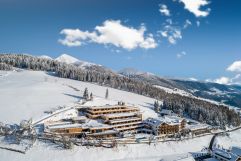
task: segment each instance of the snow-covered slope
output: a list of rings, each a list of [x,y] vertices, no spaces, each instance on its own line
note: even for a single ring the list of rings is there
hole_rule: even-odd
[[[151,116],[156,117],[155,113],[152,109],[153,99],[139,95],[127,92],[109,88],[109,99],[104,99],[106,88],[95,84],[66,79],[56,77],[46,73],[37,71],[26,71],[25,70],[18,72],[9,72],[0,78],[0,122],[9,123],[19,123],[20,120],[24,119],[28,119],[32,116],[34,120],[41,118],[44,114],[44,111],[57,107],[71,104],[80,100],[84,90],[87,87],[94,95],[94,101],[89,102],[85,105],[95,105],[114,104],[118,101],[123,101],[129,104],[134,104],[140,108],[145,118]],[[208,146],[210,140],[212,136],[207,136],[199,138],[177,142],[158,143],[155,145],[140,144],[132,145],[118,145],[118,147],[113,149],[99,148],[93,147],[89,148],[85,147],[76,147],[72,150],[64,150],[52,144],[40,142],[38,142],[25,155],[0,149],[0,161],[43,161],[75,161],[79,160],[90,161],[122,161],[126,160],[149,161],[157,161],[161,160],[170,161],[182,158],[190,160],[190,158],[184,158],[188,156],[188,152],[193,152],[201,150],[204,146]]]
[[[153,85],[156,87],[164,90],[165,92],[173,94],[178,94],[184,96],[192,97],[194,96],[190,93],[183,90],[182,90],[175,88],[173,89],[161,86],[159,86]]]
[[[69,64],[73,64],[78,63],[81,61],[79,60],[78,59],[66,54],[63,54],[61,55],[55,59],[56,61],[63,62]]]
[[[53,59],[49,56],[45,55],[42,55],[38,57],[41,58],[48,59],[52,60]]]
[[[151,110],[154,99],[131,93],[110,88],[109,89],[109,100],[105,100],[101,99],[105,96],[106,87],[84,82],[67,79],[60,78],[38,71],[28,71],[24,70],[20,72],[8,72],[8,74],[4,73],[0,79],[0,122],[11,123],[15,123],[21,121],[22,119],[37,118],[41,116],[45,110],[58,107],[59,106],[68,105],[69,103],[79,101],[82,95],[85,88],[87,87],[94,95],[98,104],[102,103],[115,104],[119,101],[125,101],[126,103],[133,104],[141,108],[143,112],[144,117],[154,116],[156,115],[152,109]],[[20,116],[19,111],[24,111]]]
[[[132,76],[141,75],[149,77],[147,76],[153,76],[154,74],[147,72],[143,72],[133,68],[125,68],[121,70],[118,72],[118,73],[125,76]]]
[[[80,60],[74,57],[67,54],[63,54],[61,55],[55,59],[57,61],[69,64],[72,64],[77,65],[81,67],[96,65],[96,64]]]
[[[222,103],[224,103],[231,106],[240,107],[241,109],[241,86],[233,85],[226,85],[214,83],[206,82],[200,82],[196,80],[173,79],[167,78],[163,78],[151,73],[146,72],[142,72],[132,68],[126,68],[120,71],[119,70],[119,74],[135,79],[141,81],[148,82],[155,86],[157,86],[163,89],[169,93],[172,93],[179,94],[187,96],[192,95],[202,98]],[[175,91],[174,91],[171,89],[175,89]],[[170,89],[173,91],[168,90]]]

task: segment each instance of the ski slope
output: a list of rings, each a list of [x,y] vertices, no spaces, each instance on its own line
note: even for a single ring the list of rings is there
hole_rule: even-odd
[[[23,70],[21,71],[6,72],[0,71],[0,122],[9,123],[18,123],[22,120],[32,118],[35,120],[45,116],[44,111],[54,109],[60,106],[67,106],[80,100],[84,90],[87,87],[90,92],[94,93],[94,101],[88,102],[85,105],[96,105],[115,104],[119,101],[123,101],[129,104],[137,106],[141,109],[144,119],[148,117],[157,117],[156,113],[152,110],[154,99],[123,91],[109,88],[109,99],[104,99],[106,88],[105,87],[94,84],[67,79],[59,78],[47,73],[40,71],[29,71]],[[25,155],[0,149],[0,161],[66,161],[117,161],[135,160],[146,161],[155,161],[163,159],[167,161],[176,160],[193,160],[188,153],[198,151],[209,145],[212,135],[184,141],[160,143],[150,145],[146,144],[122,145],[112,149],[91,147],[76,147],[71,150],[66,150],[56,146],[57,145],[37,141],[33,148],[28,151]],[[239,135],[235,135],[236,139]]]
[[[110,88],[109,88],[109,100],[102,99],[104,98],[107,87],[105,87],[89,83],[66,79],[56,77],[41,71],[28,71],[24,70],[19,72],[16,71],[12,72],[8,72],[0,71],[2,73],[4,73],[0,78],[0,122],[9,123],[19,123],[23,119],[29,119],[31,118],[36,119],[43,115],[44,111],[60,106],[64,106],[74,102],[78,102],[83,94],[84,89],[88,87],[89,93],[92,92],[94,96],[96,101],[91,103],[94,105],[117,104],[118,101],[122,101],[139,107],[145,118],[150,117],[157,117],[156,113],[152,110],[153,106],[154,99],[131,93]]]

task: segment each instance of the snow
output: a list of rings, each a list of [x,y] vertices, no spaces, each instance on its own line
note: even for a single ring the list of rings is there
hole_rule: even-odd
[[[139,70],[132,68],[125,68],[121,70],[118,72],[118,73],[125,76],[132,76],[139,75],[152,76],[156,76],[152,73],[139,71]]]
[[[186,141],[176,142],[158,143],[157,145],[139,144],[127,145],[129,146],[120,145],[116,148],[112,149],[100,148],[96,147],[94,148],[80,147],[76,147],[72,150],[64,150],[53,145],[41,142],[37,142],[33,148],[28,151],[26,155],[11,152],[2,150],[0,150],[1,159],[5,161],[33,161],[31,160],[40,161],[44,160],[47,161],[75,161],[79,160],[90,161],[124,161],[128,160],[128,161],[132,160],[143,161],[158,161],[162,159],[168,161],[174,160],[178,159],[183,158],[182,160],[193,160],[189,157],[187,152],[191,151],[189,152],[200,150],[203,146],[207,146],[211,138],[212,137],[205,137]]]
[[[38,57],[41,58],[53,60],[54,59],[49,56],[45,55],[41,55],[41,56]]]
[[[186,96],[188,97],[197,99],[209,102],[213,104],[219,105],[223,105],[227,106],[228,105],[226,105],[223,103],[222,103],[208,99],[203,98],[194,96],[194,95],[190,93],[183,90],[182,90],[175,88],[173,89],[161,86],[155,85],[153,86],[161,89],[168,93],[181,95],[182,96]],[[228,106],[230,108],[234,109],[236,107]],[[196,91],[192,91],[191,90],[189,91],[194,92]],[[211,93],[210,91],[209,94]]]
[[[170,116],[163,116],[165,117],[153,118],[149,118],[145,121],[146,123],[151,125],[155,127],[159,126],[163,123],[165,123],[171,125],[179,125],[180,123],[183,119],[178,117]]]
[[[71,56],[67,54],[62,54],[62,55],[56,58],[55,60],[61,62],[68,64],[74,64],[80,66],[78,67],[83,67],[95,65],[97,64],[87,62],[85,61],[80,60]]]
[[[0,122],[9,123],[19,123],[21,120],[26,119],[33,118],[33,120],[38,120],[45,117],[44,111],[48,111],[52,109],[56,109],[60,106],[68,108],[75,104],[80,100],[84,90],[87,87],[89,91],[94,94],[94,100],[86,103],[85,106],[97,106],[109,104],[115,105],[118,101],[122,101],[129,105],[133,105],[139,107],[144,118],[152,117],[157,118],[157,114],[153,110],[154,99],[135,94],[128,92],[115,89],[109,88],[109,99],[105,99],[105,92],[107,87],[105,87],[94,84],[72,80],[59,78],[40,71],[24,71],[18,72],[10,72],[6,75],[0,76]],[[178,160],[194,160],[190,157],[189,152],[200,151],[203,147],[207,147],[212,137],[212,135],[202,137],[188,140],[178,141],[162,142],[149,145],[147,144],[138,144],[120,145],[116,148],[111,149],[98,147],[75,147],[71,150],[65,150],[57,146],[58,145],[37,141],[36,143],[25,155],[0,149],[0,161],[43,161],[75,161],[79,160],[90,161],[123,161],[127,160],[148,161],[167,160],[165,161]],[[229,136],[231,136],[233,141],[225,138],[219,138],[224,145],[229,146],[228,143],[232,145],[241,146],[240,135],[241,137],[241,130],[237,133],[235,132]],[[79,89],[70,88],[70,86]]]
[[[220,145],[222,147],[226,149],[231,149],[231,147],[236,146],[236,147],[240,147],[241,149],[241,129],[238,130],[227,134],[229,134],[229,136],[220,136],[216,137],[215,142],[216,145]]]
[[[0,69],[0,79],[3,77],[7,76],[10,72],[8,71],[1,71]]]
[[[186,127],[191,130],[195,130],[202,129],[209,128],[210,126],[206,124],[203,124],[199,123],[201,124],[189,125],[187,123]]]
[[[19,72],[9,72],[9,74],[0,78],[0,99],[1,97],[0,106],[0,113],[5,113],[0,118],[0,122],[11,123],[19,123],[22,119],[26,119],[33,118],[35,120],[41,117],[45,111],[61,106],[65,106],[80,100],[84,90],[87,86],[89,92],[93,92],[95,99],[85,104],[87,106],[97,106],[109,104],[116,105],[120,101],[126,102],[127,104],[132,105],[139,107],[142,113],[145,118],[150,117],[157,117],[157,114],[152,110],[153,106],[154,99],[131,93],[110,88],[109,89],[109,99],[104,99],[106,87],[101,86],[89,83],[66,79],[59,78],[49,75],[44,72],[38,71],[23,71]],[[70,85],[80,90],[80,91],[75,90],[69,87]],[[20,116],[19,113],[20,111],[23,111]]]
[[[154,86],[163,90],[168,93],[174,94],[178,94],[184,96],[194,96],[190,93],[186,92],[186,91],[175,88],[173,89],[161,86],[158,86],[156,85]]]
[[[80,60],[78,60],[78,59],[66,54],[62,54],[62,55],[56,58],[55,60],[61,62],[69,64],[74,64],[80,62]]]

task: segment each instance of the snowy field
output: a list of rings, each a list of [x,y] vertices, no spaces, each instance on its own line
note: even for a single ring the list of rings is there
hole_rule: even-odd
[[[43,72],[30,71],[12,72],[4,72],[0,71],[0,122],[9,123],[18,123],[22,120],[32,118],[35,120],[43,116],[44,116],[44,111],[63,106],[80,101],[83,91],[86,87],[94,94],[95,98],[93,102],[88,102],[87,105],[94,105],[115,104],[120,101],[139,106],[145,118],[150,117],[156,117],[156,115],[152,108],[154,100],[150,98],[127,92],[109,88],[109,100],[104,99],[106,88],[101,86],[83,82],[59,78],[49,75]],[[0,149],[0,161],[75,161],[79,160],[84,161],[121,161],[132,160],[159,161],[163,159],[168,161],[175,160],[192,160],[189,158],[185,158],[188,156],[188,152],[196,152],[208,146],[212,136],[205,136],[205,137],[177,142],[158,143],[155,145],[139,144],[122,146],[124,145],[118,145],[118,147],[113,149],[77,147],[71,150],[65,150],[49,143],[37,142],[25,155]],[[233,142],[239,142],[235,139],[241,138],[241,131],[233,134],[234,140]],[[225,143],[233,143],[226,138],[218,138],[225,140]]]
[[[19,123],[23,119],[30,119],[32,116],[35,120],[43,115],[44,111],[61,106],[67,105],[74,102],[78,102],[83,94],[83,92],[86,87],[89,89],[89,93],[92,92],[95,97],[100,98],[99,100],[105,96],[106,87],[104,87],[88,83],[67,79],[58,78],[47,74],[43,72],[30,71],[12,72],[8,72],[0,71],[1,75],[0,80],[0,122],[9,123]],[[114,89],[109,88],[109,100],[105,101],[99,101],[97,100],[96,105],[106,104],[107,103],[111,104],[115,104],[119,101],[123,101],[127,103],[135,105],[141,108],[141,110],[143,113],[144,117],[154,116],[155,118],[155,113],[152,109],[154,100],[150,98],[135,94]]]
[[[240,130],[233,132],[229,133],[229,136],[218,136],[215,141],[215,144],[226,149],[230,149],[230,147],[235,146],[240,147],[241,149],[241,128]]]

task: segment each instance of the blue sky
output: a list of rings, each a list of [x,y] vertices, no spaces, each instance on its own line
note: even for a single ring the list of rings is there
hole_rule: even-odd
[[[189,2],[194,0],[104,0],[53,0],[49,1],[45,0],[0,0],[0,49],[1,53],[27,53],[35,55],[48,55],[52,57],[56,57],[64,53],[68,54],[80,59],[104,65],[115,70],[119,70],[125,67],[131,67],[150,72],[163,76],[178,78],[195,78],[199,80],[206,80],[229,84],[230,83],[240,83],[241,63],[241,20],[240,0],[195,0],[201,2],[210,2],[195,10],[195,4]],[[233,65],[233,70],[226,69]]]

